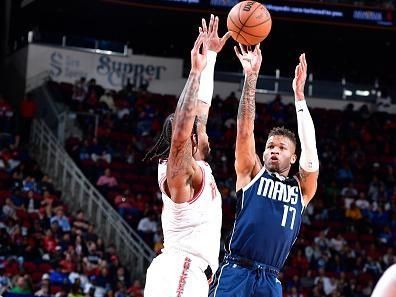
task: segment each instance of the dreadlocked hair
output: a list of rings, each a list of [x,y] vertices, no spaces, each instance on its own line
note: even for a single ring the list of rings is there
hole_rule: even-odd
[[[174,112],[165,119],[163,126],[162,131],[157,141],[153,147],[148,151],[142,161],[150,161],[160,159],[167,159],[170,151],[172,134],[172,123],[174,119]],[[196,147],[198,147],[198,131],[197,127],[198,119],[197,116],[194,121],[193,129],[192,133],[193,133],[196,143]]]
[[[289,138],[293,143],[296,148],[296,146],[297,142],[295,134],[290,130],[284,127],[273,127],[269,133],[268,138],[272,136],[283,136]]]

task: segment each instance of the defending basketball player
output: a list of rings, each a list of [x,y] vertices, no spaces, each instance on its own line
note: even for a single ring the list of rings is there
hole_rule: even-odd
[[[282,297],[282,286],[277,277],[285,262],[299,232],[303,210],[316,193],[319,164],[316,146],[314,125],[304,98],[304,87],[307,74],[307,65],[304,53],[300,57],[300,61],[295,70],[293,86],[298,125],[298,132],[301,144],[300,169],[297,176],[288,177],[291,166],[296,162],[296,138],[292,132],[282,127],[273,128],[269,134],[263,156],[264,167],[256,153],[254,131],[256,84],[262,60],[261,50],[259,46],[247,51],[241,46],[240,53],[235,46],[235,52],[243,67],[245,80],[238,111],[237,124],[236,156],[235,167],[237,175],[236,187],[238,199],[237,213],[233,229],[226,245],[226,256],[216,275],[214,282],[211,286],[209,296],[215,297]]]
[[[396,296],[396,264],[394,264],[386,270],[376,285],[376,286],[371,296],[372,297],[392,297]]]
[[[221,206],[221,197],[216,185],[210,166],[204,161],[209,157],[210,150],[206,128],[207,119],[213,93],[213,80],[216,55],[221,50],[229,36],[217,37],[218,19],[212,15],[208,27],[203,19],[200,34],[191,52],[191,70],[186,84],[178,102],[175,113],[170,115],[165,121],[160,139],[145,157],[151,159],[158,158],[158,180],[164,204],[162,214],[162,226],[164,234],[164,248],[161,255],[154,259],[147,271],[144,297],[172,296],[193,296],[200,297],[207,296],[212,273],[218,266],[218,258],[220,247],[220,237],[222,217]]]

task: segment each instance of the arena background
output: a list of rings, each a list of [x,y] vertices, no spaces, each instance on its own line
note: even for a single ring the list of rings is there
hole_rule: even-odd
[[[11,296],[27,295],[48,296],[142,296],[145,269],[161,247],[160,213],[161,203],[156,182],[156,165],[141,163],[142,158],[159,133],[164,117],[173,110],[189,69],[189,56],[201,19],[215,12],[220,18],[220,34],[224,34],[226,16],[231,6],[239,1],[142,1],[120,0],[88,1],[6,0],[1,3],[0,74],[0,207],[0,294]],[[308,104],[315,123],[321,169],[318,192],[306,212],[302,229],[281,276],[285,296],[370,296],[374,285],[384,270],[396,261],[395,248],[396,222],[394,209],[396,200],[395,169],[396,164],[395,121],[396,75],[395,52],[396,16],[393,1],[270,1],[266,2],[273,18],[271,35],[262,43],[263,63],[258,87],[256,131],[258,152],[262,152],[269,128],[281,124],[296,132],[296,120],[292,103],[291,81],[298,54],[306,52],[310,75],[306,90]],[[213,153],[213,168],[223,199],[223,236],[230,230],[235,209],[234,168],[235,121],[242,77],[239,62],[235,59],[231,39],[217,58],[214,97],[208,124]]]

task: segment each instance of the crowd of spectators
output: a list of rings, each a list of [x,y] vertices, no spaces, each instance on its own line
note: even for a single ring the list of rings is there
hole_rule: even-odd
[[[101,237],[96,233],[95,226],[88,221],[83,210],[71,213],[62,201],[62,193],[57,189],[49,176],[45,174],[27,152],[25,139],[16,132],[15,109],[0,95],[0,288],[0,295],[14,297],[18,296],[95,297],[113,296],[118,297],[143,297],[141,281],[131,281],[129,267],[124,267],[119,259],[114,245],[110,244],[106,246]],[[20,111],[22,117],[31,122],[31,114],[23,113],[27,110],[34,111],[33,98],[25,98]],[[23,124],[20,128],[21,133],[28,133]]]
[[[396,189],[394,169],[396,165],[396,141],[394,137],[396,130],[396,116],[380,112],[370,112],[366,105],[355,111],[353,105],[348,105],[343,111],[312,108],[311,112],[314,119],[321,164],[321,172],[317,194],[305,211],[304,221],[300,235],[280,277],[284,284],[284,297],[324,296],[345,296],[358,297],[369,296],[378,278],[387,267],[396,262],[395,246],[396,226],[395,213]],[[161,199],[156,180],[156,164],[143,163],[141,159],[160,133],[162,120],[174,109],[177,98],[137,90],[129,85],[119,92],[101,90],[96,96],[99,100],[93,106],[88,92],[77,106],[74,101],[76,86],[55,83],[52,87],[62,89],[63,100],[78,110],[90,111],[100,116],[99,127],[95,133],[93,117],[80,117],[80,123],[85,135],[83,140],[72,138],[68,140],[67,149],[88,176],[98,187],[123,218],[128,221],[158,253],[162,246],[162,236],[160,220]],[[223,238],[231,229],[235,210],[234,171],[234,149],[238,100],[233,92],[225,99],[214,96],[208,122],[208,129],[212,151],[212,166],[223,201]],[[295,106],[283,104],[281,97],[277,96],[270,104],[257,104],[256,144],[259,150],[263,150],[269,129],[276,125],[281,125],[296,131]],[[101,101],[102,96],[112,97]]]
[[[396,142],[392,136],[396,131],[396,119],[394,115],[381,112],[371,112],[367,105],[355,111],[353,105],[348,105],[343,111],[312,108],[312,114],[315,123],[321,166],[318,191],[314,200],[306,209],[302,230],[281,276],[286,297],[315,296],[369,296],[377,280],[385,269],[396,261],[395,245],[396,229],[395,213],[396,189],[394,169],[396,165]],[[93,106],[82,100],[78,107],[100,115],[99,127],[96,131],[91,117],[80,117],[80,123],[85,135],[84,140],[70,138],[66,148],[88,176],[102,191],[124,219],[128,221],[156,251],[160,252],[162,241],[160,218],[161,208],[161,197],[156,182],[156,164],[142,163],[142,159],[161,131],[161,122],[173,110],[178,99],[173,96],[153,94],[128,86],[118,93],[109,91],[112,95],[111,106],[99,101]],[[208,122],[208,130],[212,151],[212,166],[223,201],[223,238],[231,229],[235,210],[234,171],[234,147],[236,131],[236,117],[238,98],[232,93],[226,98],[214,97]],[[258,148],[263,148],[270,128],[276,125],[282,125],[296,131],[295,106],[283,104],[281,97],[277,96],[270,104],[256,104],[256,142]],[[72,104],[76,88],[66,84],[55,85],[63,91],[65,101]],[[93,155],[101,155],[102,159],[96,159]],[[103,91],[96,97],[101,98]]]
[[[312,108],[311,112],[315,124],[321,164],[321,172],[317,194],[306,210],[300,235],[279,278],[284,284],[284,297],[332,296],[364,297],[369,296],[376,282],[384,270],[396,261],[395,247],[396,227],[395,210],[396,194],[395,174],[396,158],[396,140],[393,136],[396,131],[396,116],[381,112],[371,112],[366,105],[356,111],[352,105],[348,105],[343,111]],[[163,237],[160,220],[162,202],[156,179],[157,173],[156,163],[145,163],[141,161],[147,151],[154,143],[161,130],[164,118],[174,110],[177,100],[174,96],[153,94],[128,84],[121,92],[105,90],[92,80],[80,79],[75,85],[52,82],[48,86],[62,95],[62,100],[78,113],[78,120],[83,133],[83,139],[72,137],[66,143],[67,151],[118,212],[146,241],[159,254],[161,250]],[[22,214],[16,207],[24,203],[33,212],[26,211],[28,216],[38,216],[32,221],[32,226],[15,228],[22,236],[27,229],[29,234],[35,234],[35,228],[41,227],[44,232],[40,262],[50,262],[56,273],[65,269],[58,261],[64,260],[74,273],[86,273],[87,278],[80,278],[81,284],[75,285],[88,296],[91,292],[85,287],[86,280],[97,288],[97,278],[115,275],[113,261],[119,260],[103,249],[103,241],[94,238],[93,226],[89,224],[85,235],[76,235],[75,221],[84,220],[82,212],[70,217],[64,205],[50,202],[58,200],[60,193],[54,189],[48,176],[36,175],[38,171],[37,165],[26,166],[26,160],[14,153],[15,146],[3,145],[2,158],[7,178],[12,178],[10,195],[2,195],[3,217],[7,215],[7,222],[15,222],[15,217]],[[208,124],[208,129],[212,151],[212,166],[223,201],[223,240],[232,227],[235,210],[235,198],[234,149],[238,100],[232,92],[227,98],[213,97]],[[274,125],[281,125],[296,131],[295,106],[284,104],[278,95],[270,104],[256,104],[256,143],[259,151],[264,148],[268,132]],[[109,286],[104,282],[100,283],[106,294],[127,294],[129,285],[112,281]],[[5,257],[14,264],[3,267],[17,267],[19,271],[8,271],[8,275],[18,275],[25,268],[27,260],[20,261],[20,255],[31,255],[25,250],[18,255]],[[105,267],[99,265],[93,278],[87,269],[92,265],[89,254],[98,250],[102,252],[100,258]],[[18,178],[22,180],[20,190],[26,196],[24,202],[13,201],[15,182]],[[32,278],[45,284],[47,278],[52,276],[37,268],[41,275],[31,274]],[[14,285],[30,282],[25,274],[15,279]],[[72,265],[69,259],[85,250],[86,254]],[[100,120],[97,128],[93,116],[84,116],[86,112],[97,115]],[[73,282],[69,280],[67,287],[73,295]],[[53,224],[60,235],[52,242],[54,235]],[[64,241],[73,243],[69,254]],[[51,281],[51,289],[60,287]],[[35,173],[26,172],[27,168],[33,168]],[[49,190],[40,189],[43,183]],[[61,255],[57,257],[57,250],[62,250]],[[53,248],[48,250],[44,242]]]

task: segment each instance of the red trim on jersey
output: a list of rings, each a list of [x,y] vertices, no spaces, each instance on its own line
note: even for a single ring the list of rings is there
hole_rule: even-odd
[[[183,295],[184,289],[188,275],[189,267],[190,269],[191,259],[188,257],[186,257],[183,264],[183,269],[181,275],[180,275],[176,293],[177,295],[175,296],[180,297]]]
[[[187,203],[191,204],[197,200],[199,198],[203,191],[205,186],[205,173],[204,169],[200,166],[199,166],[202,172],[202,182],[201,187],[198,193],[194,195],[192,199]]]

